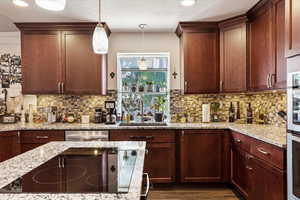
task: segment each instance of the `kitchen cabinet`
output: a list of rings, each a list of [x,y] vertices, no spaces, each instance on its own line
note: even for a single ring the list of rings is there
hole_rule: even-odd
[[[17,23],[16,25],[21,31],[21,46],[23,77],[22,89],[23,94],[74,94],[78,95],[91,94],[106,94],[106,84],[107,80],[106,73],[106,55],[94,54],[92,47],[92,36],[96,23]],[[109,28],[105,25],[108,34],[110,33]]]
[[[256,199],[265,200],[285,200],[286,198],[286,173],[278,169],[268,165],[267,163],[261,161],[261,160],[255,158],[251,160],[251,163],[248,168],[250,176],[251,184],[249,188],[251,188],[251,192],[249,194],[249,200],[258,200]]]
[[[298,55],[300,55],[300,11],[299,13],[300,8],[300,4],[299,0],[285,0],[285,6],[286,10],[285,17],[286,35],[285,33],[286,41],[286,57],[290,57]]]
[[[49,142],[56,141],[65,141],[65,132],[63,131],[22,131],[21,134],[21,152],[23,153],[27,151],[31,150],[45,144]]]
[[[0,133],[0,162],[2,162],[14,157],[20,154],[20,134],[18,131],[14,131],[12,132],[4,132]]]
[[[249,22],[249,59],[250,77],[249,90],[256,90],[277,89],[286,88],[286,62],[284,54],[284,49],[285,41],[284,37],[285,31],[285,0],[270,0],[268,1],[262,1],[259,3],[252,9],[248,12]]]
[[[149,174],[151,182],[156,183],[170,183],[175,182],[176,174],[176,169],[175,164],[176,160],[175,155],[175,132],[170,130],[115,130],[110,132],[110,141],[147,141],[147,147],[148,152],[145,157],[144,167],[144,171]]]
[[[184,22],[179,24],[176,33],[180,37],[181,43],[181,52],[182,64],[184,68],[184,91],[186,94],[209,93],[217,93],[219,90],[219,29],[217,23],[202,22],[184,23]]]
[[[247,17],[245,16],[240,17],[224,21],[219,24],[220,28],[220,92],[243,92],[247,91],[247,57],[247,41],[246,37],[247,33],[246,23]]]
[[[230,158],[226,159],[226,155],[230,148],[226,145],[226,141],[225,139],[226,135],[224,131],[220,130],[185,130],[181,132],[180,139],[180,177],[181,182],[225,182],[226,176],[225,176],[227,168],[227,161],[228,163]]]
[[[250,180],[248,172],[248,168],[249,168],[248,164],[248,160],[250,155],[248,154],[244,151],[238,148],[233,147],[232,149],[231,147],[231,178],[230,180],[231,184],[235,186],[242,195],[243,197],[248,198],[249,190],[251,186],[250,184]]]
[[[92,47],[92,40],[93,32],[89,31],[71,31],[62,33],[63,37],[63,74],[64,79],[62,87],[63,93],[70,94],[105,94],[106,84],[106,55],[102,56],[94,53]]]
[[[59,94],[59,86],[61,79],[60,46],[61,40],[61,36],[60,32],[56,31],[23,31],[21,35],[22,74],[22,90],[23,94]]]

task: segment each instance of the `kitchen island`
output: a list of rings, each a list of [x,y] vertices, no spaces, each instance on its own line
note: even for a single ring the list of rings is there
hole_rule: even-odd
[[[81,148],[116,148],[123,151],[130,150],[134,150],[136,153],[135,163],[132,171],[131,180],[128,188],[128,192],[124,193],[9,193],[5,194],[5,193],[0,194],[0,200],[43,200],[47,199],[66,200],[76,199],[85,200],[111,200],[115,199],[130,200],[139,200],[141,192],[142,184],[143,171],[145,151],[146,143],[144,142],[51,142],[13,158],[4,162],[0,163],[0,188],[4,187],[54,158],[69,149],[74,148],[80,149]]]

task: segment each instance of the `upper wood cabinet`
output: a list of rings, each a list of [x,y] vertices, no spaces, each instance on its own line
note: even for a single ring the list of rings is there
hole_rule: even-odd
[[[286,7],[285,19],[286,25],[285,23],[286,29],[286,56],[289,57],[300,55],[300,5],[300,1],[298,0],[285,0],[285,9]]]
[[[62,85],[63,93],[70,94],[105,94],[106,84],[106,56],[100,56],[94,53],[92,47],[92,31],[71,31],[62,33],[63,39],[63,64],[63,79],[65,80]]]
[[[22,65],[22,90],[23,94],[54,94],[59,93],[59,84],[61,80],[61,75],[62,71],[61,64],[60,60],[61,56],[60,46],[61,42],[61,36],[60,32],[56,31],[23,31],[21,38]]]
[[[243,92],[247,90],[247,80],[246,76],[247,70],[247,61],[246,57],[247,53],[246,37],[247,35],[246,28],[246,24],[247,16],[243,16],[225,21],[219,24],[220,28],[220,92]]]
[[[23,79],[22,90],[23,94],[106,94],[106,55],[102,55],[94,54],[92,47],[92,36],[96,23],[17,23],[16,26],[21,30],[22,62],[22,69]],[[110,33],[107,27],[108,34]]]
[[[182,64],[184,68],[184,91],[186,94],[209,93],[215,93],[219,91],[219,33],[218,24],[213,22],[183,22],[179,24],[176,32],[181,40],[181,52]]]
[[[249,59],[250,79],[249,90],[281,89],[286,87],[286,61],[284,55],[284,34],[285,30],[284,25],[285,7],[284,0],[271,0],[267,1],[261,1],[252,9],[248,12],[249,22]]]

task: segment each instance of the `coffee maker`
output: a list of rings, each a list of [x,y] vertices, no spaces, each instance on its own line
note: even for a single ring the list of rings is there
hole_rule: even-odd
[[[116,124],[116,117],[117,119],[116,112],[116,102],[114,101],[105,101],[105,108],[107,112],[106,119],[105,125],[106,124]]]

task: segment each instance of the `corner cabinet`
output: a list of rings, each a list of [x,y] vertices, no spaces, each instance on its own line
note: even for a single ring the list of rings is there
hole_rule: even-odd
[[[246,26],[247,16],[242,16],[231,20],[226,20],[219,24],[220,28],[220,92],[243,92],[247,91],[247,55],[247,30]]]
[[[106,94],[106,61],[107,55],[102,55],[94,54],[92,47],[92,36],[96,23],[17,23],[16,25],[21,31],[21,44],[22,66],[22,90],[23,94],[75,94],[79,95],[88,94]],[[106,25],[108,35],[110,33]]]
[[[212,22],[198,22],[188,23],[179,23],[176,33],[180,37],[181,43],[181,52],[182,64],[184,68],[184,93],[188,94],[211,93],[219,93],[219,32],[218,23]]]
[[[300,55],[300,11],[299,13],[300,7],[300,1],[298,0],[285,0],[285,4],[286,10],[285,16],[286,36],[285,34],[286,40],[286,57],[291,57],[295,56]]]

